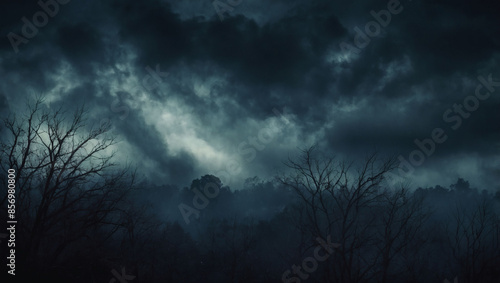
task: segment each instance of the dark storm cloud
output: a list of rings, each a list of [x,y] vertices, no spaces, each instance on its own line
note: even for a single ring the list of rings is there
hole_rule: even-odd
[[[9,106],[6,98],[4,94],[2,93],[0,93],[0,111],[4,113],[8,111]]]
[[[75,23],[60,27],[57,31],[55,42],[64,58],[70,62],[72,66],[77,67],[79,76],[85,76],[90,73],[93,74],[93,64],[101,65],[107,65],[115,63],[109,59],[114,55],[109,53],[102,39],[104,35],[96,28],[84,23]]]
[[[23,15],[30,19],[40,8],[35,2],[25,1],[10,3],[5,16],[0,19],[0,72],[5,79],[0,86],[0,91],[5,94],[5,104],[20,104],[16,98],[30,93],[25,88],[50,95],[49,103],[77,103],[85,101],[97,121],[108,116],[131,150],[130,156],[143,156],[152,176],[166,182],[184,182],[185,178],[215,171],[217,166],[206,167],[206,159],[218,156],[222,160],[235,151],[239,144],[249,136],[255,136],[273,114],[273,109],[287,107],[295,118],[292,127],[260,153],[253,163],[245,164],[245,173],[270,170],[278,160],[286,158],[290,149],[308,146],[315,142],[347,156],[357,157],[375,148],[385,153],[408,154],[414,147],[414,139],[426,139],[435,127],[446,128],[450,137],[445,145],[436,150],[435,159],[443,160],[456,154],[487,156],[498,153],[499,89],[464,121],[458,131],[449,130],[450,124],[442,120],[444,112],[474,93],[478,75],[486,77],[490,74],[499,82],[500,33],[498,0],[475,3],[468,1],[401,1],[402,12],[393,16],[386,28],[355,56],[345,58],[338,45],[343,42],[354,44],[356,26],[362,29],[373,18],[369,11],[387,9],[388,1],[365,1],[353,3],[325,1],[251,1],[243,2],[221,21],[211,3],[184,3],[148,0],[140,1],[71,2],[59,6],[60,10],[28,43],[19,45],[19,53],[14,52],[7,37],[8,32],[21,33]],[[169,75],[160,78],[152,89],[140,83],[156,68]],[[114,111],[118,97],[120,105],[128,107],[129,115],[122,121]],[[174,110],[186,115],[171,118],[165,126],[159,117]],[[194,150],[203,145],[205,154]]]
[[[122,39],[133,43],[139,54],[139,65],[151,65],[161,62],[162,66],[167,69],[180,62],[196,65],[208,61],[230,73],[231,79],[241,90],[231,92],[242,104],[249,105],[257,113],[263,109],[268,114],[272,104],[269,98],[270,89],[281,88],[289,95],[297,97],[305,93],[321,96],[327,95],[329,85],[336,79],[328,74],[328,66],[323,62],[325,53],[330,46],[335,43],[346,32],[332,13],[331,7],[314,6],[263,26],[258,26],[256,22],[243,16],[232,17],[222,22],[215,18],[209,19],[194,19],[183,21],[169,10],[168,6],[155,3],[148,6],[143,2],[119,2],[117,9],[119,19],[122,23],[120,33]],[[132,15],[127,11],[141,11]],[[305,111],[297,107],[297,111]]]
[[[135,112],[131,112],[131,117],[127,117],[125,121],[115,123],[124,139],[133,146],[133,161],[141,167],[149,169],[147,176],[154,180],[174,180],[183,184],[197,177],[193,175],[194,162],[192,158],[189,154],[183,153],[178,156],[170,156],[168,153],[168,148],[165,148],[161,139],[160,134],[149,125],[145,124],[141,118],[136,116]],[[135,121],[132,123],[127,123],[127,121]]]

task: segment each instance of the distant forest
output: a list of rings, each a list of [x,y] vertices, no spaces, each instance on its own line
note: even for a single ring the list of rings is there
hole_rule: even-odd
[[[184,188],[155,184],[154,180],[138,180],[133,166],[114,163],[114,152],[107,150],[117,142],[108,132],[107,124],[89,129],[83,108],[75,113],[72,120],[63,119],[60,111],[45,112],[35,103],[24,116],[10,116],[3,122],[9,138],[1,142],[0,154],[2,191],[0,195],[1,223],[7,223],[7,192],[9,172],[15,171],[16,241],[16,280],[27,282],[176,282],[484,282],[500,282],[500,192],[494,193],[492,188],[472,188],[468,181],[460,178],[448,187],[440,186],[412,189],[406,184],[389,185],[385,180],[385,174],[397,168],[396,159],[373,155],[362,161],[340,160],[320,154],[315,148],[306,148],[284,163],[287,173],[270,180],[262,180],[257,177],[247,179],[243,188],[226,187],[217,176],[203,175]],[[1,255],[8,255],[6,232],[2,229]],[[5,270],[10,261],[2,256],[2,265]]]

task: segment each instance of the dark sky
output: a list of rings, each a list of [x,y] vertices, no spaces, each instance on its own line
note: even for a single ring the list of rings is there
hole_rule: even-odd
[[[434,128],[441,128],[447,137],[445,142],[438,144],[411,176],[412,185],[448,185],[461,176],[482,189],[498,189],[500,177],[500,82],[500,44],[500,1],[334,1],[288,0],[156,1],[150,0],[82,1],[72,0],[65,4],[49,5],[46,12],[34,1],[2,1],[0,22],[0,107],[2,114],[22,111],[26,98],[44,94],[46,107],[54,108],[61,104],[70,109],[86,102],[94,122],[111,120],[114,132],[122,142],[116,148],[122,161],[134,162],[146,176],[157,182],[187,186],[193,178],[206,174],[215,174],[231,187],[237,187],[248,177],[268,178],[283,168],[282,161],[298,153],[298,149],[317,144],[322,151],[349,160],[359,160],[374,151],[409,158],[412,151],[419,149],[413,140],[431,139]],[[227,3],[237,4],[220,17],[215,9],[229,7]]]

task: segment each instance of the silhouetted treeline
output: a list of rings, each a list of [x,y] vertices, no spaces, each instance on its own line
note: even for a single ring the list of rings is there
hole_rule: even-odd
[[[0,144],[1,186],[7,188],[7,169],[15,169],[16,199],[16,277],[6,273],[8,249],[5,238],[0,238],[4,282],[115,282],[389,282],[441,282],[457,278],[458,282],[499,282],[500,276],[500,192],[493,193],[489,188],[477,189],[461,178],[447,188],[439,186],[411,190],[403,184],[387,184],[384,175],[397,167],[394,159],[381,160],[377,155],[369,156],[363,163],[349,163],[320,155],[312,148],[305,150],[296,158],[286,161],[287,173],[272,180],[248,179],[243,188],[230,188],[224,185],[217,176],[205,175],[183,188],[167,185],[156,185],[153,180],[137,181],[133,170],[116,164],[106,150],[114,144],[114,140],[106,136],[106,125],[84,131],[84,109],[79,110],[68,124],[58,113],[40,113],[37,102],[23,120],[9,119],[4,120],[11,137]],[[7,223],[9,197],[5,189],[0,196],[0,222]]]
[[[48,265],[50,254],[38,254],[37,261],[23,267],[20,262],[16,278],[46,278],[56,282],[109,282],[115,277],[111,270],[135,276],[130,282],[280,282],[285,271],[301,265],[304,259],[312,256],[315,242],[303,223],[307,208],[289,190],[276,182],[257,182],[253,179],[244,192],[221,188],[219,197],[200,212],[200,218],[187,225],[176,208],[179,201],[191,202],[193,195],[187,188],[180,190],[167,186],[139,187],[135,193],[143,196],[139,201],[132,194],[117,216],[119,225],[103,225],[87,231],[85,237],[68,244],[64,252]],[[367,229],[356,238],[343,238],[332,235],[332,241],[358,245],[360,249],[347,254],[335,253],[324,262],[318,262],[318,268],[304,280],[295,274],[296,279],[286,282],[329,282],[441,282],[458,277],[460,282],[496,282],[500,276],[500,226],[499,218],[500,196],[470,188],[468,182],[460,179],[449,187],[420,188],[408,195],[407,203],[417,199],[422,201],[422,220],[416,234],[409,239],[411,229],[401,230],[405,237],[391,239],[382,227],[396,227],[405,217],[399,218],[391,225],[382,225],[383,220],[390,221],[390,206],[383,207],[359,208],[358,229]],[[342,256],[352,256],[351,276],[360,278],[327,281],[343,268]],[[387,257],[392,259],[385,275],[383,274],[385,241],[383,235],[394,241],[394,249]],[[40,236],[48,250],[57,248],[59,239]],[[18,249],[21,255],[25,246],[24,231],[20,230],[18,237]],[[78,215],[67,215],[67,221],[78,221]],[[2,245],[2,254],[6,254],[5,245]],[[110,236],[110,229],[117,229]]]

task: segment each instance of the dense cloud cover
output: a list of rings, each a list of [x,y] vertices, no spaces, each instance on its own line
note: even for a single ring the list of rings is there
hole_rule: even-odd
[[[283,168],[281,162],[301,148],[317,144],[325,151],[349,159],[359,159],[374,151],[409,158],[412,151],[418,148],[414,141],[432,138],[434,128],[442,128],[447,137],[412,175],[413,185],[446,185],[462,176],[481,188],[498,189],[500,144],[500,93],[499,80],[500,21],[498,1],[321,1],[229,1],[238,4],[220,17],[211,1],[62,1],[44,8],[35,1],[10,1],[2,3],[0,22],[0,107],[2,114],[22,111],[27,97],[44,94],[47,108],[62,105],[70,109],[84,103],[90,110],[93,123],[110,123],[121,142],[117,148],[121,160],[136,163],[142,174],[159,183],[185,186],[193,179],[206,174],[214,174],[230,186],[237,186],[251,176],[270,177]],[[465,104],[463,112],[453,104]]]

